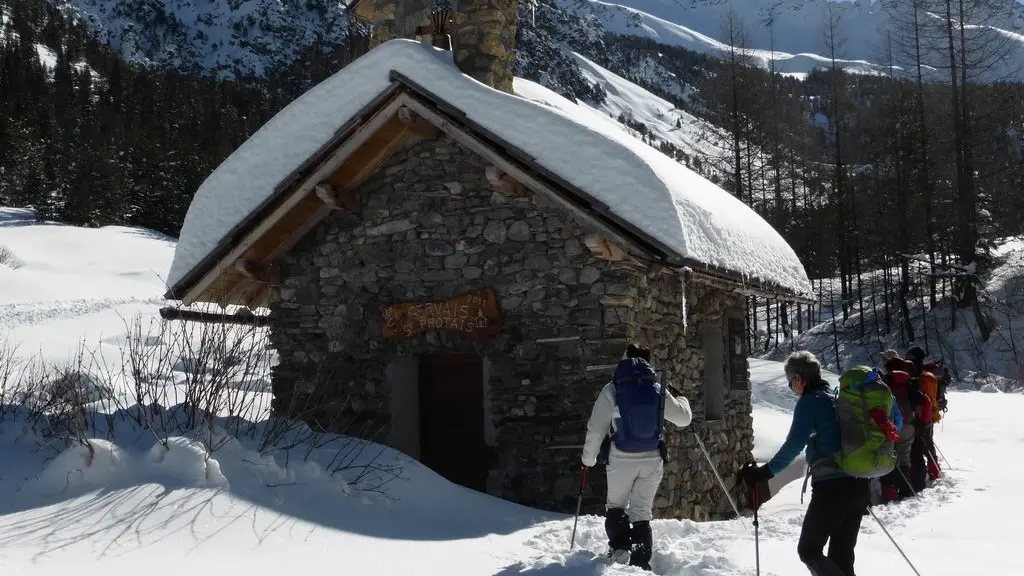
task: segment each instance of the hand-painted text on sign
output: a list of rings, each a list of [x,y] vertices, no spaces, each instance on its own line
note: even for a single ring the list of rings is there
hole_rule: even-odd
[[[443,302],[406,302],[382,306],[383,334],[388,339],[404,339],[411,338],[427,330],[433,329],[462,332],[474,340],[501,331],[501,319],[498,309],[496,295],[491,288],[461,294]]]

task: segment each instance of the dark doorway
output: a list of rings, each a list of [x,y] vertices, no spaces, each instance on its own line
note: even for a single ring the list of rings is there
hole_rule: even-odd
[[[420,459],[422,463],[452,482],[480,491],[485,491],[488,468],[488,450],[484,440],[484,414],[483,365],[480,357],[470,353],[451,353],[420,356],[419,369]]]

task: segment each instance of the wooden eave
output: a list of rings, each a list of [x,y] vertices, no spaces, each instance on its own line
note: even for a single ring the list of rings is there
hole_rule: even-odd
[[[762,282],[752,283],[733,272],[680,258],[671,249],[612,212],[611,208],[541,165],[536,160],[470,119],[467,115],[398,72],[392,71],[393,84],[337,132],[335,137],[275,188],[274,192],[252,215],[233,229],[206,258],[164,296],[189,305],[198,301],[255,308],[268,306],[272,287],[278,282],[276,261],[335,209],[359,213],[355,191],[393,155],[412,141],[429,136],[431,126],[445,133],[495,166],[514,180],[574,214],[614,242],[670,268],[685,269],[737,288],[792,301],[806,300],[788,290]]]

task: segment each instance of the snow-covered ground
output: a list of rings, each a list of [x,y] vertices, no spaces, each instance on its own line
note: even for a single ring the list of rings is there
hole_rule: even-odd
[[[216,418],[212,427],[182,423],[183,413],[149,410],[96,419],[71,447],[44,434],[60,422],[29,423],[26,410],[0,412],[0,560],[5,574],[64,575],[71,566],[80,575],[236,573],[275,574],[302,569],[348,574],[586,575],[641,574],[638,570],[604,563],[603,518],[581,517],[574,551],[568,552],[573,517],[529,509],[455,486],[401,454],[373,445],[314,434],[302,426],[279,430],[285,440],[263,444],[273,433],[274,420],[255,423]],[[25,211],[2,210],[0,244],[17,257],[16,268],[0,263],[0,331],[43,351],[53,361],[73,355],[79,340],[112,347],[131,338],[119,316],[156,313],[173,242],[142,230],[115,228],[92,230],[34,223]],[[939,447],[952,465],[939,483],[916,499],[874,510],[920,571],[927,576],[1019,573],[1023,564],[1011,551],[1018,537],[1008,526],[1024,512],[1024,501],[1016,497],[1020,468],[1014,457],[1024,439],[1018,416],[1024,408],[1024,395],[952,391],[949,414],[936,434]],[[749,517],[740,520],[702,523],[666,519],[654,521],[655,573],[679,576],[737,576],[754,574],[754,539]],[[760,513],[760,556],[762,575],[793,576],[806,573],[794,551],[804,508],[799,501],[801,463],[784,473],[785,484]],[[752,359],[756,458],[768,458],[785,438],[793,403],[778,362]],[[872,517],[865,518],[858,548],[859,574],[912,574]],[[305,448],[314,441],[321,446],[307,455]],[[176,372],[187,377],[187,365]]]
[[[125,331],[124,321],[142,313],[154,318],[163,301],[164,277],[176,244],[172,239],[147,230],[119,227],[93,229],[37,223],[32,211],[0,207],[0,244],[10,256],[11,262],[5,265],[0,261],[0,334],[18,342],[23,354],[32,355],[40,353],[52,361],[64,360],[80,341],[116,349]]]

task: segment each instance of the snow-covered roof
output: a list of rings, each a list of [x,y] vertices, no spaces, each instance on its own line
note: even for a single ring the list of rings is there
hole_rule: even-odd
[[[167,284],[174,291],[275,193],[278,186],[337,136],[337,131],[392,85],[391,71],[395,71],[462,112],[469,120],[530,156],[534,162],[608,207],[608,211],[685,260],[719,268],[738,275],[755,284],[762,281],[799,295],[809,295],[812,289],[803,266],[792,248],[763,218],[723,189],[627,133],[621,124],[589,108],[576,104],[532,82],[516,78],[513,95],[495,90],[461,73],[448,53],[411,40],[394,40],[378,46],[289,104],[236,150],[201,185],[193,199],[183,225]]]

